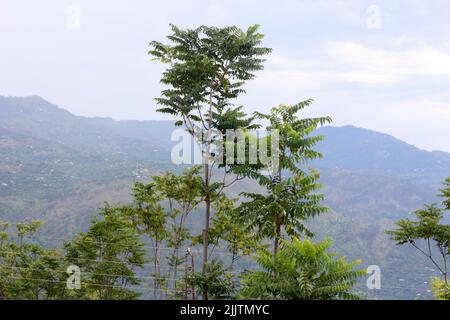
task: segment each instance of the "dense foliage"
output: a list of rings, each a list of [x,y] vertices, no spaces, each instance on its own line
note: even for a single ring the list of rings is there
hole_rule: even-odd
[[[75,292],[83,298],[88,298],[109,300],[114,299],[135,299],[140,295],[128,287],[140,285],[140,279],[136,277],[135,269],[143,267],[145,254],[144,247],[139,234],[129,218],[118,208],[107,206],[100,211],[99,216],[94,218],[88,232],[76,235],[73,240],[65,245],[65,259],[68,264],[79,267],[83,276],[81,289]]]
[[[0,221],[0,299],[57,299],[64,296],[65,288],[65,277],[62,260],[62,254],[61,250],[55,249],[48,249],[30,240],[30,238],[41,226],[41,222],[35,221],[28,223],[17,223],[15,233],[10,234],[9,224]]]
[[[313,149],[317,142],[321,141],[324,137],[311,135],[317,127],[331,121],[330,117],[312,118],[299,118],[298,113],[312,102],[308,100],[292,106],[288,105],[281,105],[272,109],[270,114],[256,113],[256,117],[270,121],[266,131],[268,135],[266,139],[275,139],[271,134],[276,130],[278,134],[278,144],[276,154],[270,155],[276,157],[268,167],[268,172],[261,172],[260,168],[247,170],[246,175],[251,177],[267,190],[266,194],[246,192],[242,194],[251,200],[242,204],[239,209],[241,215],[251,228],[257,229],[257,234],[260,238],[269,237],[274,239],[273,253],[276,255],[283,230],[291,237],[304,235],[313,236],[312,232],[308,230],[303,222],[329,210],[320,203],[324,200],[323,195],[317,193],[320,187],[318,182],[319,174],[311,168],[307,172],[304,168],[307,162],[322,156],[321,154]]]
[[[243,298],[303,300],[326,300],[339,299],[350,300],[360,298],[351,291],[357,280],[365,275],[365,270],[353,270],[360,262],[359,260],[348,264],[344,258],[336,258],[335,254],[327,252],[331,244],[330,239],[315,243],[308,239],[301,241],[295,237],[291,242],[283,241],[281,249],[276,253],[275,257],[268,251],[261,251],[257,257],[257,261],[264,271],[252,271],[244,276],[242,294]]]

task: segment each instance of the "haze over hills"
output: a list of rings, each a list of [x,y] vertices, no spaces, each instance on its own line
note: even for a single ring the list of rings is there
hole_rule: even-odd
[[[43,233],[56,237],[65,237],[86,227],[90,218],[104,202],[121,203],[128,201],[131,184],[137,179],[144,179],[167,170],[179,170],[170,162],[170,149],[176,143],[169,140],[174,127],[172,121],[117,121],[107,118],[89,118],[76,116],[36,96],[20,98],[0,97],[0,219],[15,221],[38,218],[46,222]],[[350,126],[342,127],[323,127],[316,132],[327,137],[318,147],[325,156],[311,165],[320,170],[327,204],[333,211],[313,221],[311,225],[319,237],[330,236],[335,239],[335,250],[353,259],[363,258],[365,265],[376,264],[382,267],[384,285],[382,291],[367,293],[378,297],[400,298],[429,297],[428,286],[430,271],[424,260],[407,248],[399,248],[383,233],[398,219],[407,215],[424,204],[438,201],[435,195],[440,184],[450,173],[450,154],[443,152],[430,152],[419,149],[385,134]]]
[[[440,183],[442,180],[442,172],[449,172],[450,166],[450,153],[439,151],[430,152],[423,150],[399,140],[392,136],[369,130],[350,126],[338,127],[323,127],[316,131],[327,138],[318,146],[318,150],[322,151],[326,156],[318,162],[318,165],[331,168],[339,168],[363,173],[387,175],[392,175],[420,180],[431,183],[436,182]]]

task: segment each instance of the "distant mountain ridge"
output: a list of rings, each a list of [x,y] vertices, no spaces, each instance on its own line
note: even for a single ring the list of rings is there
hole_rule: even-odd
[[[351,126],[346,126],[342,127],[324,127],[317,130],[316,133],[324,135],[326,139],[318,145],[318,150],[324,153],[325,157],[318,162],[318,165],[331,168],[336,167],[342,169],[371,174],[376,174],[393,175],[414,178],[431,182],[441,181],[443,171],[450,172],[450,153],[439,151],[435,151],[431,152],[419,149],[414,146],[397,139],[393,136],[365,129],[358,128]]]
[[[0,96],[0,128],[37,138],[49,140],[85,150],[90,149],[99,151],[99,144],[109,144],[108,147],[119,152],[127,152],[120,149],[131,143],[140,144],[149,150],[153,147],[169,152],[174,143],[170,141],[170,136],[174,128],[173,121],[148,121],[126,120],[119,121],[108,118],[90,118],[77,116],[48,102],[39,96],[12,98]],[[429,179],[434,181],[440,178],[439,173],[443,171],[450,171],[450,153],[439,151],[428,152],[406,143],[390,135],[366,129],[349,126],[336,127],[328,126],[318,129],[314,134],[322,134],[327,138],[316,147],[326,156],[322,159],[315,162],[321,167],[335,168],[373,174],[380,174],[395,175]],[[138,148],[133,148],[134,154]]]
[[[161,135],[161,128],[169,128],[169,122],[165,125],[155,121],[156,128],[152,123],[149,128],[156,129],[148,132],[149,136],[146,140],[143,134],[139,136],[139,123],[134,121],[120,122],[105,118],[88,118],[74,115],[67,111],[47,102],[39,96],[20,98],[6,98],[0,96],[0,128],[41,139],[52,141],[84,151],[130,154],[137,155],[138,148],[133,148],[134,152],[129,152],[128,148],[133,145],[142,147],[142,153],[160,148],[162,143],[154,143]],[[167,152],[167,150],[158,150],[162,152]],[[146,155],[140,154],[141,157]]]
[[[43,232],[52,236],[67,236],[86,227],[91,217],[104,202],[121,203],[130,201],[130,187],[135,180],[147,180],[152,175],[169,170],[180,170],[170,162],[170,150],[176,142],[169,140],[174,127],[173,121],[118,121],[107,118],[91,118],[76,116],[37,96],[20,98],[0,97],[0,219],[14,221],[36,219],[43,219],[46,223]],[[399,286],[398,279],[419,283],[423,290],[427,291],[430,273],[424,261],[406,248],[399,248],[383,233],[398,219],[403,218],[426,203],[438,202],[436,194],[441,182],[450,174],[450,154],[442,151],[428,152],[417,148],[386,134],[351,126],[337,127],[326,126],[313,133],[325,135],[325,140],[318,144],[317,148],[325,157],[315,161],[310,165],[319,170],[326,198],[325,204],[333,210],[329,213],[312,221],[312,229],[317,232],[318,237],[330,236],[334,238],[336,250],[352,259],[362,258],[366,264],[378,264],[384,271],[383,280],[393,286],[372,294],[386,298],[415,298],[415,292],[395,288]],[[237,195],[241,188],[251,188],[252,184],[244,184],[231,191]]]

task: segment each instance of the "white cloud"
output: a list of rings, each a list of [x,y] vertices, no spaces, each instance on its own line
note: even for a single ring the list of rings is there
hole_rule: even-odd
[[[351,71],[344,73],[344,80],[353,81],[358,81],[372,83],[374,79],[376,83],[391,82],[395,82],[403,80],[408,77],[419,76],[450,76],[450,54],[441,51],[433,47],[426,45],[421,45],[414,49],[402,50],[390,50],[370,47],[360,44],[348,42],[342,43],[332,43],[328,45],[328,54],[334,56],[338,63],[342,64]]]
[[[353,122],[360,126],[391,134],[398,138],[427,150],[450,150],[450,141],[447,139],[449,134],[448,129],[450,121],[450,101],[443,101],[430,99],[421,99],[398,101],[394,101],[390,103],[369,102],[365,105],[359,107],[364,111],[358,114],[354,112]]]
[[[391,85],[423,76],[450,76],[450,54],[427,45],[422,45],[407,49],[387,49],[370,47],[365,45],[351,42],[331,42],[325,44],[320,52],[314,53],[303,53],[296,57],[280,54],[271,55],[268,59],[265,72],[261,77],[272,79],[283,82],[288,86],[294,84],[300,84],[312,89],[321,86],[339,83],[358,83],[372,85]]]

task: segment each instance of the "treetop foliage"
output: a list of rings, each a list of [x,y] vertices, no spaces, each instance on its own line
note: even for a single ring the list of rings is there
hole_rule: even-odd
[[[241,107],[231,109],[230,100],[235,98],[244,91],[242,87],[246,81],[254,78],[254,72],[263,69],[264,56],[272,51],[268,48],[262,47],[261,43],[264,36],[258,32],[259,25],[250,26],[245,32],[235,26],[222,28],[202,26],[195,29],[182,30],[171,24],[172,34],[167,37],[171,43],[167,45],[157,41],[150,42],[152,48],[149,52],[154,58],[170,66],[163,74],[161,82],[170,87],[162,91],[162,97],[155,99],[163,107],[157,110],[161,112],[181,116],[182,120],[178,121],[177,125],[185,124],[191,132],[196,128],[202,130],[207,128],[206,123],[214,123],[215,128],[228,129],[244,126],[251,123],[251,119],[241,120],[246,115],[241,111]],[[205,112],[201,109],[205,105],[210,105],[211,109]]]

